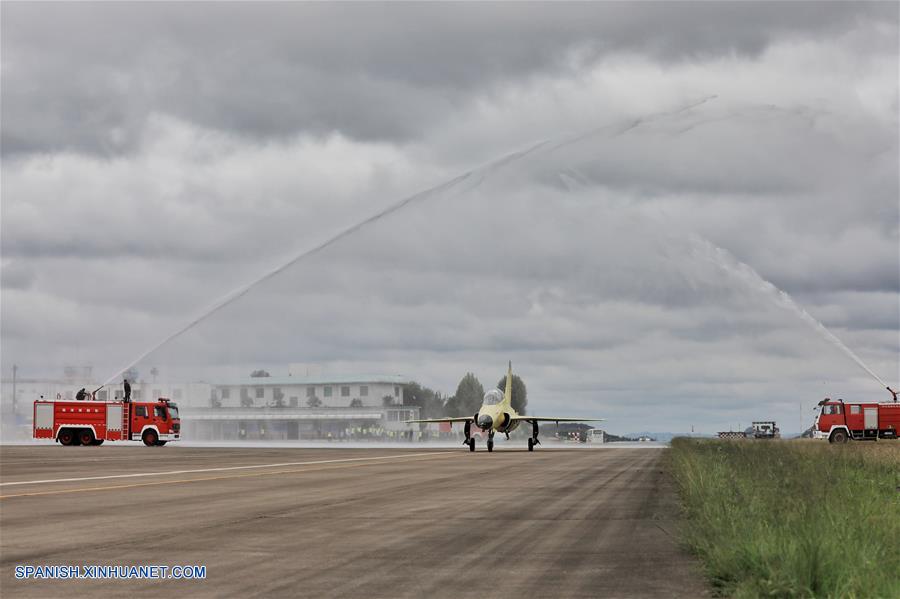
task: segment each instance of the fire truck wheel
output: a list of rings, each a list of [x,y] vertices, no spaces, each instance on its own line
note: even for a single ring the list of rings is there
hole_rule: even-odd
[[[84,429],[79,432],[78,436],[78,440],[82,446],[88,446],[92,445],[95,439],[92,431],[88,429]]]
[[[143,434],[142,439],[146,446],[155,446],[159,441],[157,433],[152,429],[147,431]]]
[[[166,445],[167,441],[157,441],[156,446],[160,446],[161,447]]]
[[[829,440],[832,443],[844,443],[848,441],[848,436],[844,430],[835,430],[832,434]]]
[[[75,440],[75,436],[73,431],[69,429],[64,429],[58,432],[58,440],[62,446],[71,446]]]

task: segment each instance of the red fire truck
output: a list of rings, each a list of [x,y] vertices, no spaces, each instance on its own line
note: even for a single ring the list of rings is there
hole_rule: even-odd
[[[813,433],[813,438],[826,439],[833,443],[854,440],[897,439],[900,428],[900,402],[882,403],[846,403],[842,400],[825,399],[817,404],[822,408],[816,418]]]
[[[104,441],[141,440],[148,446],[163,446],[169,441],[180,440],[180,421],[177,405],[164,398],[160,398],[155,402],[149,402],[45,400],[35,400],[34,405],[33,434],[34,439],[52,439],[65,446],[80,445],[101,445]]]

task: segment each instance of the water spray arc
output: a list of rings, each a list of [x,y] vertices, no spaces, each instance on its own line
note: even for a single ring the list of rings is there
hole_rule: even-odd
[[[551,140],[543,140],[522,151],[511,153],[487,164],[476,168],[436,186],[407,197],[374,214],[366,219],[348,227],[310,249],[303,250],[285,262],[246,284],[224,295],[184,325],[146,350],[124,367],[117,370],[100,386],[98,390],[163,346],[186,332],[220,310],[243,296],[255,287],[304,259],[317,253],[361,229],[415,202],[425,200],[457,187],[462,188],[464,183],[469,183],[468,187],[457,190],[461,193],[472,190],[483,182],[496,169],[510,165],[530,155],[542,148],[550,152],[575,144],[606,128],[599,128],[568,137],[550,146]],[[650,119],[673,113],[661,112],[628,123],[623,130],[616,132],[616,136],[624,134]],[[675,113],[686,111],[716,98],[716,96],[710,96],[679,108]]]
[[[546,140],[471,170],[436,186],[401,199],[361,221],[347,227],[310,248],[303,250],[253,280],[225,294],[178,329],[153,345],[107,379],[101,388],[166,344],[188,331],[219,311],[245,295],[259,285],[305,259],[314,255],[371,224],[414,203],[429,200],[452,191],[461,194],[473,190],[499,169],[511,165],[541,150],[546,154],[580,142],[608,128],[604,127],[573,136],[552,144]],[[726,250],[695,234],[691,236],[701,255],[718,267],[737,277],[750,287],[761,290],[778,304],[793,313],[848,357],[897,399],[897,394],[847,346],[819,321],[811,315],[788,294],[764,278],[749,265],[739,260]],[[716,99],[716,96],[709,96],[672,112],[661,112],[631,122],[624,129],[610,132],[617,136],[623,135],[656,117],[681,113]],[[570,189],[579,183],[559,172],[561,182]]]
[[[263,275],[225,294],[185,324],[147,349],[125,366],[115,371],[97,390],[109,384],[121,374],[134,366],[163,346],[191,329],[246,294],[254,288],[301,261],[312,256],[369,225],[416,202],[422,201],[453,190],[461,194],[470,191],[482,183],[491,172],[521,159],[545,145],[547,141],[541,141],[525,150],[513,153],[480,167],[474,169],[436,186],[409,196],[385,208],[363,220],[345,228],[310,248],[301,251],[279,265],[266,271]]]
[[[898,401],[898,394],[882,379],[858,356],[823,324],[795,301],[789,294],[766,279],[751,266],[741,261],[728,251],[696,233],[691,233],[689,239],[696,254],[730,275],[735,276],[751,288],[758,289],[768,296],[778,305],[792,312],[827,341],[842,352],[884,388],[892,394],[894,402]],[[556,174],[560,181],[569,191],[586,186],[576,170],[568,172],[561,171]],[[677,114],[715,99],[717,96],[710,96],[675,112],[663,114]],[[621,135],[650,120],[652,117],[637,120],[626,129],[616,134]],[[582,139],[590,134],[585,134],[566,142],[553,146],[551,151]]]
[[[694,235],[693,240],[704,256],[716,266],[737,277],[750,287],[758,289],[773,299],[777,304],[793,313],[831,344],[842,352],[883,387],[889,391],[897,402],[897,394],[858,356],[823,324],[801,306],[787,293],[760,275],[754,268],[738,259],[732,254],[726,250],[701,237]]]

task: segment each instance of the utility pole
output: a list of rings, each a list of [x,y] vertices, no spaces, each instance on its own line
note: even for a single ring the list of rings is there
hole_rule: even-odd
[[[17,377],[17,372],[18,368],[16,364],[13,364],[12,369],[13,376],[12,377],[12,404],[13,416],[15,419],[17,412],[17,393],[16,389]]]

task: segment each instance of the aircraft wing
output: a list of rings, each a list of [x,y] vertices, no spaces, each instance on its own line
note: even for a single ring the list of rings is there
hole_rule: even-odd
[[[427,419],[407,420],[403,423],[446,423],[474,421],[474,417],[468,416],[470,417],[452,417],[431,419]]]
[[[514,421],[562,422],[590,422],[603,421],[606,419],[600,418],[587,418],[565,417],[542,417],[523,415],[519,415],[511,418]]]

